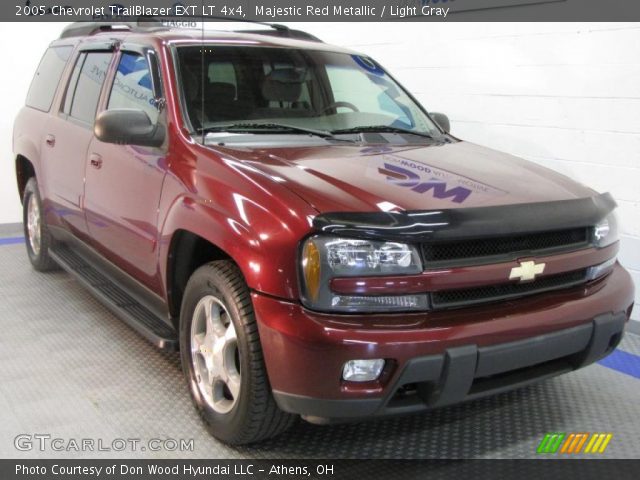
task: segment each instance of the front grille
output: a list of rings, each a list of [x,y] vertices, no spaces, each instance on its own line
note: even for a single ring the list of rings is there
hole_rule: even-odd
[[[574,271],[543,277],[528,283],[509,283],[479,287],[467,289],[450,290],[432,293],[431,298],[433,309],[461,307],[465,306],[511,299],[575,286],[587,282],[587,269]]]
[[[439,243],[424,244],[422,248],[425,261],[428,267],[444,263],[451,265],[489,263],[498,260],[512,260],[524,255],[535,256],[565,252],[587,247],[589,243],[589,233],[587,228],[575,228],[564,230],[494,238],[479,239]]]

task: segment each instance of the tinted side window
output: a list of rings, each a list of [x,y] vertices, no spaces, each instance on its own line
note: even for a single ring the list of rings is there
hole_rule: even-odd
[[[40,63],[32,81],[27,97],[26,104],[31,107],[44,111],[49,111],[58,85],[63,71],[67,61],[73,49],[71,46],[61,46],[59,47],[51,47],[45,53]]]
[[[77,59],[65,93],[64,102],[62,112],[68,115],[71,111],[71,107],[78,80],[79,75],[83,64],[86,57],[86,53],[81,53]]]
[[[75,86],[71,82],[68,87],[67,95],[72,94],[69,115],[74,118],[83,122],[90,124],[94,123],[97,107],[101,90],[112,55],[112,53],[106,52],[90,52],[79,57],[77,66],[82,61]]]
[[[159,114],[154,102],[154,98],[152,80],[149,64],[146,58],[139,54],[135,53],[124,52],[120,59],[117,72],[112,87],[109,98],[108,109],[126,108],[131,108],[145,111],[153,123],[156,123]]]

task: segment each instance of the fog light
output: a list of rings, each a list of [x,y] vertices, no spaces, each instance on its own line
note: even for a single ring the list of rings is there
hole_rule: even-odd
[[[376,380],[380,375],[386,362],[382,359],[373,359],[371,360],[352,360],[345,363],[343,370],[343,380],[355,382],[364,382]]]
[[[408,310],[419,309],[426,310],[428,306],[427,294],[420,294],[416,295],[384,296],[332,296],[331,305],[334,309],[347,310],[356,310],[380,311],[387,312],[391,310]]]

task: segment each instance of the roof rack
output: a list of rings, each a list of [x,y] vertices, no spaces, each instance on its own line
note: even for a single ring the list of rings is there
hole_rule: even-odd
[[[235,30],[235,32],[239,33],[256,34],[270,36],[283,37],[318,42],[322,43],[323,41],[313,35],[303,31],[295,29],[290,29],[286,26],[275,24],[269,24],[275,30]],[[279,29],[278,27],[284,27],[283,29]]]
[[[60,39],[79,36],[88,36],[103,32],[120,32],[147,33],[157,31],[164,31],[171,30],[171,28],[155,17],[139,17],[136,22],[76,22],[71,24],[64,28],[60,35]],[[293,29],[281,24],[225,17],[212,16],[205,19],[208,19],[257,24],[269,27],[272,30],[233,30],[237,33],[243,33],[282,37],[318,42],[322,42],[320,39],[304,31]]]
[[[202,18],[206,20],[215,20],[235,22],[248,23],[266,26],[273,30],[233,30],[237,33],[258,34],[263,35],[299,39],[317,42],[321,42],[323,41],[313,35],[303,31],[295,29],[291,29],[287,26],[282,24],[266,22],[254,20],[249,20],[231,17],[217,16],[208,16]]]

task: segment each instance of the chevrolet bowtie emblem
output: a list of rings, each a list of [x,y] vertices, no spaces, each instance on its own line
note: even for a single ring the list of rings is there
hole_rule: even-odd
[[[530,281],[535,279],[536,275],[543,274],[546,264],[544,263],[537,264],[533,261],[527,261],[525,262],[519,262],[521,266],[512,268],[509,277],[510,280],[518,279],[522,282]]]

